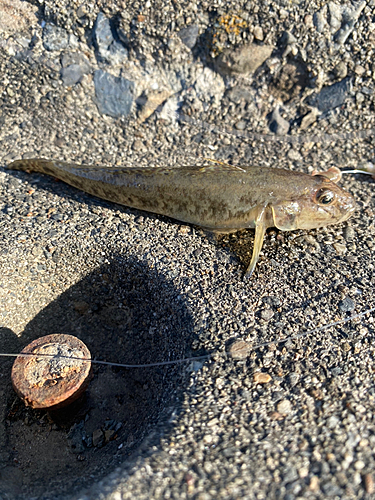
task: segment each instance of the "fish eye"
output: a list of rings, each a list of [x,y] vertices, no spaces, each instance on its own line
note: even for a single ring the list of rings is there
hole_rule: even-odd
[[[320,189],[316,194],[315,198],[317,203],[323,205],[327,205],[331,204],[334,200],[335,198],[335,194],[329,189]]]

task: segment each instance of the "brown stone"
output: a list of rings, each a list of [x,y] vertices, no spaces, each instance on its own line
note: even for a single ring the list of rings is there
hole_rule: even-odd
[[[229,49],[221,53],[216,60],[216,66],[219,72],[226,75],[235,74],[248,74],[253,72],[257,69],[269,58],[275,48],[267,45],[247,44],[237,48],[236,50]]]

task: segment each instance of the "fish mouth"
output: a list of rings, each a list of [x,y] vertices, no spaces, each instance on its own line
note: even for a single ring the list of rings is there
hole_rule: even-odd
[[[346,203],[343,203],[342,212],[342,217],[340,217],[339,222],[343,222],[350,218],[357,208],[357,204],[354,199],[355,198],[350,198],[348,202],[347,200]]]

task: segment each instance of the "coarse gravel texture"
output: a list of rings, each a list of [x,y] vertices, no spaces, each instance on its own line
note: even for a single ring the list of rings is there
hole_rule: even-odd
[[[10,380],[12,358],[0,358],[0,498],[6,500],[38,499],[105,500],[175,498],[208,499],[369,499],[375,490],[375,451],[374,317],[373,313],[292,341],[287,337],[346,318],[374,306],[374,179],[365,175],[345,176],[341,184],[358,200],[358,210],[348,222],[318,230],[286,232],[268,230],[258,266],[250,281],[242,280],[252,252],[253,230],[215,237],[199,228],[99,200],[46,176],[9,171],[5,167],[13,159],[38,157],[108,165],[175,165],[204,163],[206,157],[239,165],[255,164],[311,172],[332,166],[358,168],[372,166],[374,133],[358,138],[358,131],[375,129],[375,2],[233,1],[114,1],[36,0],[29,2],[0,0],[0,13],[7,22],[0,22],[0,352],[19,352],[30,340],[52,333],[74,334],[85,342],[94,358],[134,365],[213,353],[209,360],[170,366],[128,369],[95,365],[93,380],[85,396],[67,411],[49,413],[26,409],[13,392]],[[282,339],[286,340],[248,351],[249,345]],[[260,61],[249,72],[249,59]],[[229,359],[224,353],[230,349],[237,354]]]

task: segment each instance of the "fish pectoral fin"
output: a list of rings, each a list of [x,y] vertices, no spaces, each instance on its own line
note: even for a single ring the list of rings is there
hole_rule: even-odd
[[[261,209],[256,220],[255,231],[255,237],[253,250],[252,257],[251,261],[247,269],[244,277],[247,279],[250,278],[254,270],[258,260],[260,252],[262,248],[265,232],[267,228],[266,221],[266,206],[261,208]]]

